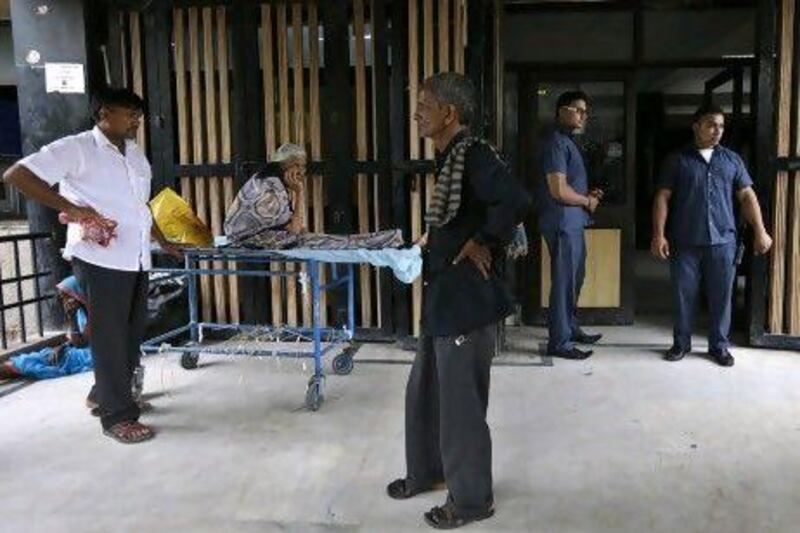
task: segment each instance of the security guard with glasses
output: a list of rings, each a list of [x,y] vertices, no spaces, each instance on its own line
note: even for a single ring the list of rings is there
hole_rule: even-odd
[[[570,359],[586,359],[593,351],[577,349],[575,343],[593,344],[600,340],[601,334],[590,335],[583,332],[576,321],[576,309],[585,274],[586,250],[584,236],[585,228],[603,198],[603,190],[597,189],[589,190],[588,178],[585,163],[574,137],[584,132],[588,116],[589,97],[583,91],[569,91],[557,98],[556,123],[544,136],[539,146],[536,159],[541,178],[537,195],[540,232],[544,238],[551,257],[551,276],[552,284],[549,299],[549,337],[547,351],[548,355]]]

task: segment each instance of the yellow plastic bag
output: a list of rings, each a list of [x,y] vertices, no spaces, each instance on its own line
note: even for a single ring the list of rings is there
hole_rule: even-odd
[[[170,188],[165,188],[150,201],[149,205],[155,222],[168,241],[173,243],[203,247],[210,247],[213,242],[213,237],[209,229],[195,214],[183,198]]]

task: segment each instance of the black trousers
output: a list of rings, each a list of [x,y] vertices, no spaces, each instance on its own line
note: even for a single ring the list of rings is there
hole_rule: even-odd
[[[445,480],[450,497],[461,517],[473,517],[482,513],[493,503],[491,460],[492,452],[491,436],[486,420],[490,383],[490,369],[496,343],[496,325],[492,324],[462,336],[444,337],[421,336],[418,351],[410,373],[406,394],[406,446],[407,476],[414,485],[425,486]]]
[[[73,271],[86,294],[90,328],[89,337],[94,363],[95,385],[90,396],[94,395],[101,408],[101,422],[104,430],[121,421],[139,420],[139,409],[132,396],[131,383],[135,369],[140,364],[140,346],[145,332],[146,320],[148,280],[147,273],[116,270],[101,267],[73,258]]]

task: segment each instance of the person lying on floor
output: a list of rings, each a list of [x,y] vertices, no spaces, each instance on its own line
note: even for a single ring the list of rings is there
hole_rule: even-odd
[[[11,357],[10,360],[0,365],[0,378],[5,379],[23,378],[28,379],[51,379],[93,370],[93,363],[90,349],[88,345],[88,321],[83,294],[74,276],[70,276],[57,285],[58,294],[68,320],[69,328],[66,342],[57,346],[44,348],[36,352],[26,353]]]
[[[305,183],[307,156],[304,148],[295,144],[284,144],[272,155],[271,162],[281,164],[282,177],[271,176],[264,172],[256,173],[244,184],[230,208],[224,224],[224,229],[231,245],[245,247],[269,249],[303,248],[322,249],[371,249],[398,248],[404,245],[401,231],[397,229],[357,235],[338,235],[309,233],[305,225],[306,198]]]
[[[67,319],[67,341],[57,346],[44,348],[38,351],[14,356],[4,363],[0,364],[0,379],[22,379],[37,380],[57,378],[93,370],[94,365],[91,350],[89,346],[89,336],[91,332],[87,310],[85,294],[75,276],[69,276],[60,282],[56,288]],[[94,385],[86,400],[86,405],[96,417],[100,415]],[[133,383],[134,397],[140,407],[145,409],[150,406],[141,398],[140,387]]]

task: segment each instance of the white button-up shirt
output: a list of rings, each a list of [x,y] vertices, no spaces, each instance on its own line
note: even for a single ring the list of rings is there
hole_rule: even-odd
[[[117,237],[106,247],[82,240],[80,224],[68,224],[67,241],[63,254],[65,259],[75,258],[105,268],[128,271],[148,270],[151,266],[151,238],[152,216],[147,204],[150,197],[152,175],[150,165],[141,149],[132,140],[126,140],[125,155],[96,126],[94,129],[60,139],[44,147],[39,151],[22,159],[19,163],[51,185],[59,184],[61,195],[76,205],[92,208],[105,217],[117,222]]]

